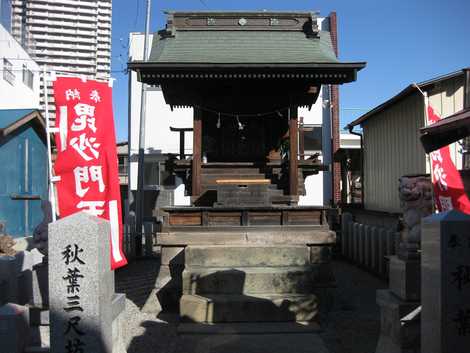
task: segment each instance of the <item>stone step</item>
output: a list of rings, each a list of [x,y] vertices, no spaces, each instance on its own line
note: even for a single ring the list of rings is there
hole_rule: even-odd
[[[259,268],[255,267],[223,268],[202,268],[186,267],[183,273],[183,294],[197,294],[201,295],[210,294],[244,294],[248,295],[265,294],[279,294],[283,293],[292,294],[310,294],[315,288],[324,287],[334,287],[334,278],[329,264],[318,264],[317,265],[290,267],[265,267]]]
[[[318,323],[312,322],[265,322],[261,323],[257,322],[237,323],[183,323],[178,324],[177,332],[184,335],[199,334],[216,334],[223,335],[246,334],[260,334],[264,335],[269,334],[279,334],[284,333],[288,334],[297,333],[318,333],[322,331]]]
[[[237,294],[227,295],[205,295],[205,296],[185,294],[180,301],[180,314],[183,321],[206,323],[237,322],[278,322],[313,321],[316,317],[318,313],[318,300],[317,296],[313,294],[305,295],[265,295],[249,296]]]
[[[215,267],[240,267],[277,266],[301,266],[308,265],[310,260],[309,248],[306,246],[269,246],[249,245],[245,246],[217,245],[212,246],[188,246],[185,250],[185,266],[192,266]]]
[[[24,353],[49,353],[50,351],[50,347],[43,347],[35,346],[32,346],[25,348]]]

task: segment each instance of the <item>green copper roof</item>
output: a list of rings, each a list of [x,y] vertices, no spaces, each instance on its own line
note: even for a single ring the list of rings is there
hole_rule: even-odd
[[[319,31],[319,38],[309,38],[305,33],[298,31],[237,31],[222,30],[218,31],[177,31],[174,37],[159,37],[153,44],[149,61],[155,63],[193,63],[216,64],[260,64],[265,63],[269,64],[298,63],[306,64],[311,63],[338,63],[333,48],[329,32]]]

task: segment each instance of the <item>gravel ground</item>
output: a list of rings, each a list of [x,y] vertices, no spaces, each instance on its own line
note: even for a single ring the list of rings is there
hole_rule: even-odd
[[[149,294],[158,272],[158,259],[149,259],[135,262],[116,272],[116,291],[126,293],[128,298],[124,315],[124,341],[129,353],[197,353],[201,352],[248,353],[260,353],[266,351],[266,341],[271,346],[270,353],[290,351],[295,346],[295,352],[323,353],[321,338],[330,353],[374,353],[380,329],[380,316],[379,309],[375,302],[375,290],[388,287],[385,282],[350,264],[340,261],[333,261],[333,268],[336,275],[338,286],[334,293],[335,300],[324,324],[324,332],[320,334],[321,339],[315,334],[273,335],[227,335],[219,336],[193,335],[177,336],[176,331],[176,318],[170,317],[165,321],[157,318],[152,314],[144,314],[140,310]]]

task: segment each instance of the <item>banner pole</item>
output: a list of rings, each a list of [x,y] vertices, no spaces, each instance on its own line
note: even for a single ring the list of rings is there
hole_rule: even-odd
[[[51,205],[52,213],[52,221],[55,222],[56,220],[56,200],[55,196],[53,179],[54,179],[52,172],[52,156],[50,135],[51,131],[50,130],[50,120],[48,103],[47,80],[47,66],[46,63],[43,67],[43,76],[44,98],[44,103],[46,126],[46,135],[48,155],[48,163],[49,185],[49,197]]]
[[[144,208],[144,160],[146,120],[146,84],[142,81],[141,94],[140,121],[139,128],[139,140],[138,163],[138,174],[136,200],[136,215],[135,244],[136,256],[142,256],[142,231]],[[147,61],[149,52],[149,32],[150,24],[151,0],[147,0],[146,21],[144,43],[144,50],[143,61]]]

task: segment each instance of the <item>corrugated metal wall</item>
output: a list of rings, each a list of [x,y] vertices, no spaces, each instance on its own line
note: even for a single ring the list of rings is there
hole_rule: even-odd
[[[463,74],[462,76],[451,79],[435,84],[433,89],[428,92],[430,104],[437,114],[438,113],[443,119],[454,113],[463,109],[464,81]],[[450,149],[451,155],[458,169],[462,169],[462,155],[459,151],[460,147],[456,144],[451,144]]]
[[[418,129],[423,126],[424,118],[424,99],[419,93],[414,93],[369,119],[363,126],[364,136],[364,201],[366,209],[393,212],[400,212],[398,193],[398,178],[406,174],[424,174],[426,169],[425,154],[418,137]]]
[[[425,122],[423,97],[420,93],[416,92],[399,101],[383,111],[373,116],[363,124],[364,144],[364,201],[365,209],[390,212],[400,212],[398,193],[398,180],[401,176],[411,174],[421,174],[426,173],[426,155],[419,140],[419,128],[423,127]],[[430,103],[438,114],[443,118],[463,108],[463,76],[439,82],[428,92],[430,99]],[[461,156],[458,151],[459,147],[454,144],[451,148],[451,154],[456,158],[458,168],[461,168]]]

